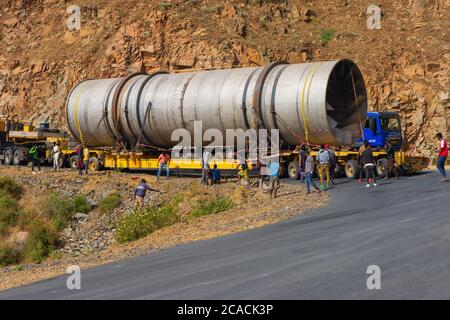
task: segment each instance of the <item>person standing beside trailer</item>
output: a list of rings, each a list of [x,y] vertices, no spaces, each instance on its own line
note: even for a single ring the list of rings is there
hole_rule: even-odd
[[[310,188],[311,184],[320,194],[320,188],[316,185],[312,179],[312,177],[314,173],[315,166],[314,162],[314,158],[310,155],[310,150],[308,150],[307,152],[306,150],[307,157],[305,163],[305,180],[307,192],[307,194],[310,194]]]
[[[322,189],[330,188],[330,155],[328,151],[326,150],[324,145],[321,145],[321,149],[319,151],[317,155],[318,169],[321,186]],[[326,174],[326,186],[324,183],[324,177]]]
[[[60,154],[60,149],[57,143],[55,141],[52,151],[52,155],[54,171],[57,172],[61,171],[60,170],[59,162]]]
[[[83,158],[85,170],[86,175],[89,175],[89,165],[90,155],[90,151],[87,146],[84,146],[83,151]]]
[[[41,171],[40,161],[39,160],[38,149],[36,145],[34,145],[30,148],[29,153],[29,155],[31,159],[32,165],[32,173],[35,174],[36,174],[35,170],[35,166],[37,166],[39,171]]]
[[[364,166],[366,178],[366,187],[370,187],[370,184],[372,180],[373,182],[373,186],[377,186],[376,182],[375,171],[375,162],[373,152],[369,143],[367,141],[365,145],[365,150],[363,151],[361,156],[361,160]]]
[[[393,173],[398,180],[399,178],[399,174],[398,176],[397,170],[395,166],[395,151],[392,145],[388,142],[386,142],[385,146],[387,157],[387,166],[385,174],[385,179],[389,179],[390,174]]]
[[[448,180],[446,175],[445,164],[446,160],[448,156],[448,146],[446,141],[443,137],[442,133],[437,133],[436,136],[439,142],[438,145],[437,165],[437,169],[438,169],[442,177],[442,182],[447,182]]]
[[[83,172],[83,146],[80,144],[78,144],[76,148],[77,162],[77,168],[80,176],[82,176]]]
[[[163,169],[166,171],[166,177],[169,178],[170,174],[170,168],[169,170],[170,160],[171,160],[169,155],[167,154],[169,153],[163,152],[165,153],[161,153],[158,159],[158,165],[157,180],[159,180],[161,173]]]
[[[361,183],[363,182],[364,170],[364,166],[362,162],[362,154],[365,149],[365,143],[367,142],[365,142],[359,147],[358,152],[357,161],[359,168],[359,182]]]
[[[337,161],[336,156],[333,150],[329,148],[329,145],[325,145],[325,150],[327,150],[329,154],[329,159],[330,167],[329,172],[330,170],[330,177],[331,185],[334,184],[335,180],[335,172],[337,165]]]
[[[209,151],[204,151],[204,153],[202,159],[202,184],[206,185],[207,186],[209,185],[209,181],[211,176],[211,171],[209,163],[211,158],[211,155]]]
[[[269,172],[270,179],[269,194],[271,198],[276,198],[277,196],[277,192],[280,186],[280,178],[279,180],[280,169],[279,160],[277,159],[272,158],[270,161],[268,168]]]
[[[298,157],[299,157],[298,166],[298,176],[297,178],[302,181],[303,180],[305,180],[305,165],[308,155],[306,151],[306,146],[302,145],[299,150]]]

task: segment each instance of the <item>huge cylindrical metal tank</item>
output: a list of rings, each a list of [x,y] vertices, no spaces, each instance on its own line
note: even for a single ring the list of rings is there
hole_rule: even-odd
[[[223,132],[227,129],[248,129],[252,128],[279,129],[281,138],[288,144],[298,144],[302,143],[339,145],[352,143],[352,139],[360,134],[361,123],[367,116],[367,95],[363,77],[357,66],[351,60],[341,60],[290,65],[283,62],[270,63],[267,67],[231,69],[171,74],[160,72],[151,75],[135,74],[126,78],[83,81],[73,88],[67,100],[67,119],[70,130],[76,139],[92,147],[111,146],[120,142],[131,147],[138,142],[150,145],[169,147],[179,143],[171,140],[172,132],[183,127],[194,134],[194,121],[202,121],[203,130],[214,128]]]

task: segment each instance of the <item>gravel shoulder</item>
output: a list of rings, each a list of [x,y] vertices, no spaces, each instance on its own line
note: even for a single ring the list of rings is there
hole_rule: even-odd
[[[92,211],[87,218],[81,221],[73,220],[61,234],[61,244],[53,258],[49,258],[38,264],[34,263],[0,268],[0,290],[24,285],[63,274],[68,266],[77,265],[84,269],[149,253],[191,242],[213,238],[264,226],[278,222],[323,206],[327,203],[329,196],[325,193],[306,195],[305,186],[298,182],[290,183],[282,182],[278,199],[270,199],[268,195],[255,188],[239,185],[233,180],[207,188],[201,185],[198,178],[186,178],[174,177],[168,180],[163,179],[158,183],[153,175],[145,174],[106,172],[96,173],[88,177],[79,178],[75,171],[67,170],[60,173],[55,173],[46,168],[44,172],[33,175],[27,167],[9,168],[1,167],[0,174],[13,177],[24,186],[25,192],[21,202],[23,207],[30,209],[45,195],[51,192],[61,193],[70,197],[81,192],[96,202],[109,193],[118,191],[122,196],[122,205],[110,213],[102,214],[97,210]],[[150,185],[161,190],[163,194],[151,193],[147,196],[146,205],[151,206],[161,204],[176,196],[182,195],[186,200],[179,204],[180,216],[189,209],[189,204],[228,194],[233,201],[233,208],[221,213],[190,219],[184,219],[180,222],[157,231],[144,238],[125,244],[117,244],[114,238],[115,224],[123,214],[130,214],[133,204],[133,191],[140,177],[145,177]]]

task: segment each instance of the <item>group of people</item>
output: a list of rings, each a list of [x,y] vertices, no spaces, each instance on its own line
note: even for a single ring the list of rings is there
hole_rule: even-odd
[[[304,145],[298,148],[299,158],[298,178],[305,181],[307,186],[307,192],[310,193],[310,186],[313,186],[317,190],[325,190],[331,188],[335,181],[335,173],[337,165],[337,161],[336,156],[333,150],[329,148],[329,145],[321,145],[317,155],[317,170],[320,182],[320,186],[318,186],[313,182],[312,177],[315,170],[315,164],[314,159],[311,154],[311,149]]]

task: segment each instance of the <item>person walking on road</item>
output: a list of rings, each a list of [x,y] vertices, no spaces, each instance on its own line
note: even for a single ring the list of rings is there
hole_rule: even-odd
[[[367,142],[365,142],[359,147],[358,152],[357,161],[359,168],[359,182],[361,183],[363,182],[364,172],[364,166],[362,160],[362,154],[365,149],[365,143]]]
[[[277,193],[280,186],[280,182],[279,178],[280,170],[279,160],[274,157],[270,160],[270,162],[268,167],[270,179],[269,194],[271,198],[275,198],[277,197]]]
[[[60,165],[59,161],[60,157],[60,150],[59,146],[55,141],[52,151],[53,167],[55,172],[59,172],[60,170]]]
[[[83,151],[83,159],[85,171],[86,175],[89,175],[89,169],[90,155],[90,151],[87,146],[84,146]]]
[[[35,168],[37,166],[39,171],[41,171],[41,168],[39,158],[38,149],[36,145],[34,145],[30,148],[29,153],[29,155],[31,159],[32,165],[32,173],[36,175]]]
[[[397,170],[395,166],[395,151],[392,145],[388,142],[386,142],[385,147],[387,155],[387,166],[385,174],[385,179],[389,179],[391,172],[399,180],[399,176]]]
[[[373,183],[373,187],[377,186],[376,182],[375,173],[375,162],[372,149],[370,145],[367,141],[365,144],[365,149],[362,153],[361,157],[362,159],[361,160],[364,166],[366,178],[366,187],[370,187],[371,180]]]
[[[442,133],[437,133],[436,136],[439,142],[438,145],[438,151],[437,160],[436,165],[437,163],[437,168],[439,171],[442,177],[442,182],[447,182],[448,180],[446,175],[445,164],[446,160],[448,156],[448,146],[446,141],[443,137]]]
[[[305,180],[306,184],[307,194],[310,194],[310,187],[313,186],[320,194],[320,188],[316,185],[312,179],[312,177],[314,173],[315,166],[314,162],[314,158],[310,155],[310,151],[308,149],[307,153],[307,157],[305,163]]]
[[[162,152],[158,158],[158,165],[157,180],[159,180],[161,173],[163,169],[166,171],[166,176],[168,179],[170,175],[170,171],[169,167],[171,159],[170,158],[169,154],[166,152],[163,153]]]
[[[320,180],[320,187],[322,190],[330,188],[330,153],[326,150],[324,145],[322,145],[317,155],[318,169],[319,176]],[[324,183],[324,179],[326,175],[326,186]]]
[[[143,207],[144,201],[145,196],[147,191],[160,192],[159,190],[151,188],[147,183],[148,182],[144,179],[141,179],[140,183],[135,190],[135,197],[136,205],[136,209],[141,208]]]

